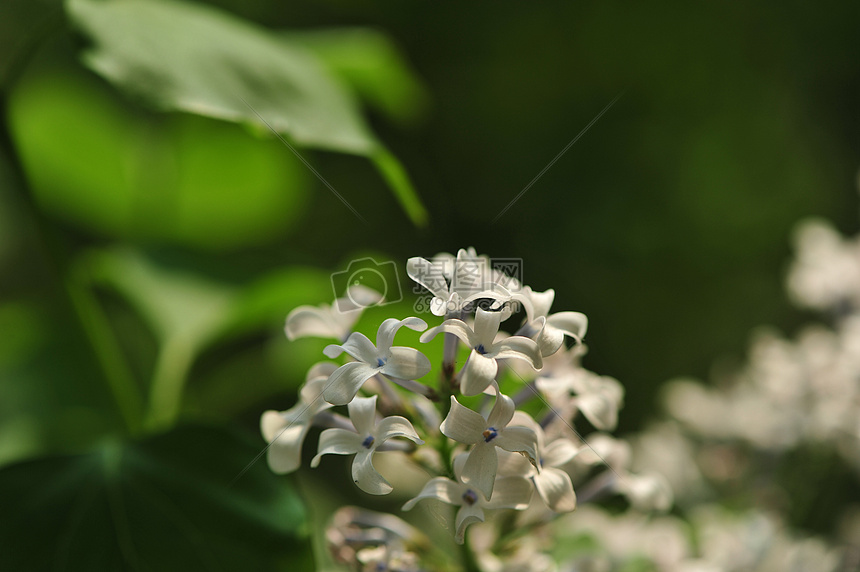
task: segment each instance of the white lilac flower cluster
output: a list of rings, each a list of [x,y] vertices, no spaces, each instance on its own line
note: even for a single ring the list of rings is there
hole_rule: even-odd
[[[710,389],[691,381],[676,382],[670,387],[666,401],[670,413],[700,438],[744,441],[759,449],[782,451],[804,443],[831,445],[860,472],[860,321],[860,239],[844,239],[830,226],[821,222],[809,222],[800,227],[797,236],[797,258],[789,274],[789,292],[799,305],[825,312],[833,322],[831,326],[815,325],[805,326],[793,342],[772,331],[761,331],[753,339],[747,363],[737,374],[722,382],[720,389]]]
[[[554,290],[536,291],[494,268],[489,259],[469,249],[428,259],[412,258],[407,262],[407,274],[431,294],[430,311],[442,321],[431,328],[421,317],[388,318],[378,326],[375,342],[353,329],[364,307],[380,302],[379,294],[357,285],[330,306],[296,308],[287,318],[286,333],[290,340],[307,335],[335,340],[323,351],[330,360],[312,366],[295,406],[283,412],[266,411],[261,418],[262,434],[269,443],[268,462],[273,471],[286,474],[300,467],[302,446],[311,426],[324,427],[310,467],[318,467],[325,455],[352,455],[352,480],[364,492],[380,496],[392,492],[393,486],[373,467],[374,454],[397,449],[429,475],[421,491],[401,508],[406,512],[425,500],[441,501],[457,508],[452,528],[454,539],[462,545],[468,525],[485,521],[485,510],[529,508],[531,523],[546,523],[554,514],[572,511],[578,503],[573,484],[582,482],[583,500],[612,492],[624,494],[637,506],[667,508],[672,499],[666,485],[659,478],[631,474],[624,444],[605,433],[615,428],[624,390],[616,380],[590,372],[580,365],[588,319],[581,312],[551,312]],[[431,343],[442,343],[442,357],[437,381],[427,381],[433,365],[420,348]],[[419,348],[395,345],[395,338],[402,327],[421,333]],[[573,426],[580,415],[598,430],[585,441]],[[367,560],[377,553],[366,550],[350,552]],[[347,417],[337,410],[346,405]],[[410,558],[398,553],[399,562]],[[512,324],[509,334],[501,328]]]

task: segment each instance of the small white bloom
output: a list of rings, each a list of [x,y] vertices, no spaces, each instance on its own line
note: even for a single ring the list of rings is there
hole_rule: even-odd
[[[481,298],[510,299],[511,293],[499,283],[500,274],[490,268],[489,258],[479,255],[471,248],[467,250],[461,249],[455,257],[443,254],[437,255],[432,262],[418,256],[407,260],[407,273],[414,281],[428,290],[433,296],[430,306],[431,312],[436,316],[456,315],[465,310],[470,302]]]
[[[268,463],[273,473],[284,474],[294,471],[300,466],[302,445],[310,426],[312,418],[318,413],[332,406],[320,397],[326,382],[337,366],[328,362],[315,364],[309,371],[305,385],[301,388],[299,401],[290,409],[280,412],[271,410],[264,412],[261,418],[261,431],[266,441],[270,443],[267,452]]]
[[[422,331],[427,328],[427,324],[416,316],[402,320],[391,318],[384,321],[378,329],[376,346],[364,335],[358,332],[352,333],[343,345],[332,344],[325,348],[324,353],[331,358],[335,358],[345,352],[358,361],[343,365],[333,373],[323,394],[325,400],[335,405],[344,405],[351,401],[365,381],[377,374],[383,374],[396,379],[411,380],[422,377],[430,371],[431,365],[426,356],[414,348],[397,346],[392,347],[394,336],[402,325],[416,331]]]
[[[654,511],[665,511],[672,507],[673,499],[673,492],[667,480],[661,475],[656,473],[637,474],[629,473],[624,473],[616,482],[614,487],[616,491],[626,496],[636,510],[647,512]]]
[[[579,366],[565,368],[554,367],[554,375],[544,377],[542,370],[540,376],[536,378],[535,385],[566,417],[573,406],[580,410],[592,425],[599,430],[611,430],[616,427],[618,419],[618,410],[622,405],[624,393],[623,386],[614,378],[607,376],[601,376]],[[569,400],[572,393],[575,397]]]
[[[521,336],[511,336],[495,343],[502,317],[502,312],[486,311],[478,307],[473,328],[461,320],[454,318],[446,320],[440,325],[426,331],[421,337],[421,342],[428,342],[440,332],[450,333],[456,336],[473,349],[466,363],[459,375],[460,389],[464,395],[477,395],[484,391],[494,379],[498,370],[497,359],[516,358],[527,362],[536,369],[542,368],[542,358],[536,343],[531,339]]]
[[[460,404],[455,397],[451,395],[451,408],[440,429],[444,435],[459,442],[472,445],[462,471],[462,480],[483,494],[487,499],[491,499],[498,466],[496,447],[512,452],[519,452],[528,456],[533,464],[537,463],[535,450],[537,437],[531,429],[524,427],[507,427],[514,414],[515,406],[512,400],[501,393],[497,393],[495,405],[487,418]]]
[[[425,486],[420,494],[403,505],[402,510],[409,511],[422,499],[434,499],[460,507],[455,518],[455,539],[458,543],[463,544],[466,527],[470,524],[484,521],[484,509],[498,509],[505,508],[521,510],[527,508],[532,494],[532,485],[523,477],[502,477],[496,480],[493,497],[491,501],[485,501],[471,485],[462,482],[462,473],[468,461],[464,455],[459,455],[454,462],[455,481],[442,477],[433,478]]]
[[[381,299],[381,295],[372,289],[359,285],[354,285],[349,288],[345,297],[336,299],[334,303],[330,305],[324,304],[316,307],[307,305],[298,307],[291,311],[286,319],[285,332],[289,340],[305,337],[318,337],[344,340],[350,333],[365,307],[378,303]]]
[[[367,398],[355,398],[348,405],[349,415],[356,431],[334,428],[324,430],[320,436],[318,453],[311,462],[311,467],[316,468],[319,464],[322,456],[326,454],[355,455],[352,465],[352,475],[354,481],[360,489],[370,494],[379,495],[388,494],[392,489],[391,485],[375,470],[372,464],[372,457],[377,448],[388,439],[395,437],[404,437],[418,444],[424,444],[408,420],[399,416],[386,417],[377,424],[375,420],[377,395]]]
[[[526,322],[521,329],[522,334],[536,341],[540,348],[541,353],[544,357],[554,354],[562,347],[565,334],[573,339],[577,344],[581,343],[587,331],[588,321],[586,316],[579,312],[568,311],[549,314],[550,308],[554,299],[555,293],[553,289],[549,289],[544,292],[535,292],[527,285],[521,291],[512,293],[511,299],[522,304],[527,314]]]

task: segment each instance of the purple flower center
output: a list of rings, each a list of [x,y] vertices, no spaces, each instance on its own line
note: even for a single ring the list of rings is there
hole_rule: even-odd
[[[384,366],[386,362],[381,358],[377,358],[377,367],[381,367],[380,368]]]
[[[482,435],[483,435],[485,442],[489,443],[498,436],[498,431],[494,427],[490,427],[484,431]]]
[[[478,344],[474,349],[475,349],[475,351],[482,355],[486,354],[487,352],[483,344]]]
[[[463,502],[467,505],[470,506],[474,505],[478,499],[477,495],[472,489],[468,489],[463,493],[462,498]]]
[[[362,443],[362,446],[367,449],[370,449],[373,444],[375,440],[373,436],[371,435],[370,435],[366,437]]]

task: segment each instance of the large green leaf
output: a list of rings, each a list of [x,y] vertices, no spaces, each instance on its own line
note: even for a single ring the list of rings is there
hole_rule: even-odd
[[[116,85],[164,109],[177,110],[272,128],[300,145],[366,156],[374,161],[415,223],[424,223],[426,215],[410,182],[390,167],[393,158],[373,135],[365,123],[351,94],[309,50],[280,40],[274,34],[212,8],[176,1],[152,0],[67,0],[66,5],[71,19],[95,44],[83,54],[85,63]]]
[[[207,249],[228,249],[268,242],[301,220],[312,175],[297,161],[284,155],[285,150],[279,143],[249,137],[245,130],[235,125],[188,114],[163,115],[131,109],[118,98],[117,94],[81,70],[77,73],[35,70],[20,81],[10,100],[10,124],[34,193],[44,209],[93,232],[121,238],[138,238],[190,245]]]
[[[303,540],[305,517],[304,506],[285,480],[275,477],[263,463],[258,463],[231,484],[258,451],[261,444],[223,429],[186,427],[134,444],[109,443],[92,454],[39,459],[0,469],[0,570],[147,570],[158,571],[221,570],[275,570],[288,559],[293,570],[309,564],[307,542]]]
[[[298,43],[313,51],[337,76],[348,82],[362,99],[389,117],[401,122],[411,122],[421,115],[428,103],[428,96],[422,83],[390,38],[381,32],[370,28],[334,28],[325,30],[289,31],[282,35],[285,41]]]

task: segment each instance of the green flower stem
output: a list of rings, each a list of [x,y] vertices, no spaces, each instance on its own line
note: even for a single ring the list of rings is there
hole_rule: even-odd
[[[179,415],[182,398],[186,380],[195,356],[195,346],[182,338],[168,338],[160,348],[151,385],[149,405],[145,425],[146,429],[155,431],[169,428],[174,425]]]
[[[138,435],[142,428],[142,414],[143,408],[142,399],[132,373],[103,311],[78,267],[65,281],[65,288],[76,315],[104,375],[105,381],[116,403],[127,429],[131,435]]]
[[[462,545],[460,545],[461,560],[464,572],[481,572],[481,569],[477,561],[469,540],[469,530],[467,529],[464,537],[464,541]]]

